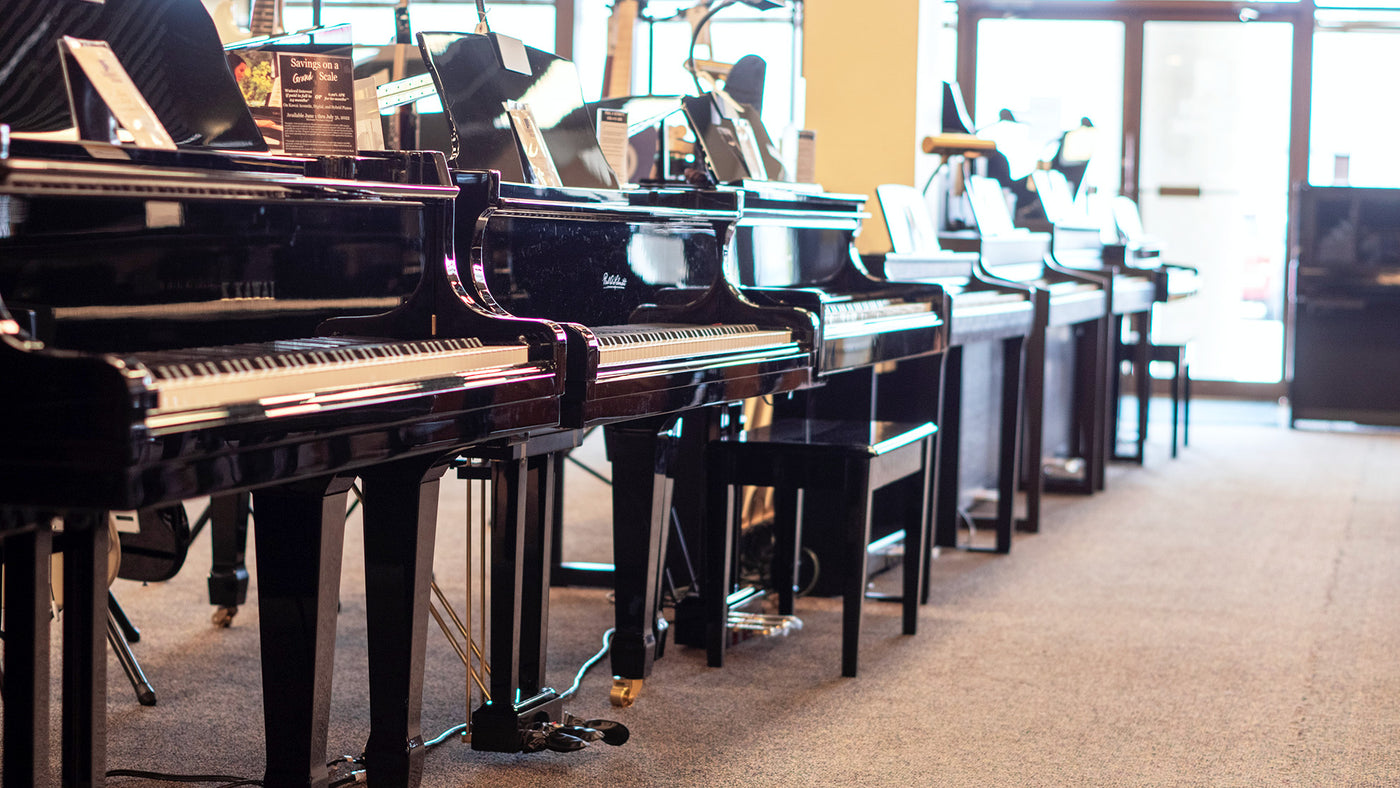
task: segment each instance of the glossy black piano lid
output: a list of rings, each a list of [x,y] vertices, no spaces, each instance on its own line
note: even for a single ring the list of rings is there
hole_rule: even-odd
[[[229,69],[214,25],[200,0],[107,0],[101,5],[79,0],[0,0],[0,17],[5,27],[0,39],[0,120],[18,131],[57,131],[72,126],[56,41],[63,35],[107,41],[176,144],[239,150],[267,150]]]
[[[598,145],[593,120],[584,102],[577,72],[573,62],[532,47],[525,47],[532,73],[523,75],[502,66],[492,37],[465,33],[419,32],[419,43],[453,129],[453,164],[460,169],[498,169],[505,181],[519,183],[526,181],[516,139],[502,102],[518,101],[530,104],[564,186],[587,188],[616,188],[617,182]]]
[[[329,192],[324,199],[213,199],[196,194],[179,197],[166,193],[157,201],[141,196],[0,195],[0,294],[22,325],[33,325],[39,338],[61,349],[109,352],[224,344],[231,332],[244,342],[312,335],[321,321],[333,315],[380,313],[392,308],[416,287],[425,265],[445,254],[445,241],[423,202],[415,200],[336,201]]]

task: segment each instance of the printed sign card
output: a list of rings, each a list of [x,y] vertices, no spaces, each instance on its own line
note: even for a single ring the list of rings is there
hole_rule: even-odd
[[[378,100],[378,88],[385,80],[387,72],[381,71],[373,76],[360,79],[354,81],[354,102],[356,109],[356,145],[359,150],[385,150],[383,129]]]
[[[626,183],[629,179],[633,168],[627,165],[630,152],[628,129],[628,115],[626,111],[609,109],[598,109],[596,129],[599,146],[609,165],[617,176],[620,183]]]
[[[271,149],[299,155],[355,155],[357,148],[353,63],[349,56],[248,49],[228,53],[231,68],[262,135]]]
[[[64,68],[72,93],[74,81],[85,78],[92,86],[118,124],[131,134],[136,146],[175,150],[176,145],[107,43],[64,36],[59,45],[65,54]],[[68,73],[69,58],[82,74]]]
[[[350,57],[278,53],[281,82],[283,151],[292,154],[329,155],[352,155],[356,153],[356,125],[353,96],[353,65]]]
[[[797,138],[797,157],[795,181],[801,183],[816,183],[816,132],[812,130],[799,130]]]

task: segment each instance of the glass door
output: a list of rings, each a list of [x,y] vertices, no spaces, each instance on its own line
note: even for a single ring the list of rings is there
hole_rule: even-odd
[[[1200,269],[1198,296],[1160,308],[1154,329],[1163,342],[1193,337],[1192,378],[1273,384],[1282,380],[1284,280],[1289,187],[1290,86],[1292,31],[1288,22],[1201,22],[1151,21],[1144,24],[1139,205],[1146,231],[1161,242],[1166,260]]]
[[[1041,159],[1049,161],[1062,134],[1079,126],[1085,117],[1095,125],[1093,151],[1084,177],[1090,191],[1109,196],[1119,191],[1123,108],[1124,24],[1113,21],[984,19],[978,25],[977,71],[974,121],[979,130],[986,130],[996,124],[1002,111],[1010,111],[1020,130],[1019,139],[996,138],[1009,160],[1012,177],[1025,178]]]

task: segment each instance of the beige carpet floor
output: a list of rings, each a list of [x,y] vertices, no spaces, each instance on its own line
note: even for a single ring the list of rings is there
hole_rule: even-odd
[[[671,648],[631,709],[610,708],[606,667],[592,672],[569,708],[579,715],[611,717],[630,725],[633,741],[618,749],[597,744],[578,754],[484,755],[453,739],[428,754],[424,786],[732,785],[1145,786],[1400,785],[1400,434],[1286,429],[1273,409],[1197,406],[1191,446],[1172,462],[1160,437],[1150,445],[1146,467],[1111,467],[1107,492],[1090,498],[1051,497],[1041,534],[1019,536],[1007,557],[943,551],[932,567],[932,602],[922,610],[918,636],[900,636],[897,605],[867,605],[859,678],[839,678],[839,602],[821,599],[798,600],[805,627],[791,636],[739,644],[723,670],[709,669],[696,649]],[[161,698],[157,708],[137,707],[114,660],[109,668],[109,767],[260,776],[262,759],[256,602],[226,631],[209,626],[203,586],[209,560],[206,534],[175,581],[146,586],[120,581],[116,592],[145,633],[136,650]],[[354,520],[347,541],[329,755],[358,753],[367,731],[361,546]],[[550,679],[565,687],[612,621],[610,604],[601,590],[556,589],[552,596]],[[465,719],[465,677],[440,632],[429,631],[424,731],[431,735]],[[606,559],[604,487],[580,472],[570,474],[569,557]],[[436,568],[447,594],[462,597],[463,501],[459,485],[445,485]],[[124,778],[113,785],[150,784]]]

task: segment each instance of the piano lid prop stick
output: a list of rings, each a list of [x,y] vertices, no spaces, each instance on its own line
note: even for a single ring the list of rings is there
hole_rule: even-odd
[[[408,5],[410,0],[398,0],[395,10],[395,47],[391,78],[394,83],[402,82],[405,78],[407,65],[406,61],[407,53],[412,45],[412,38]],[[391,138],[388,143],[395,149],[404,150],[417,148],[417,118],[413,104],[405,103],[399,106],[394,123],[390,124]]]

